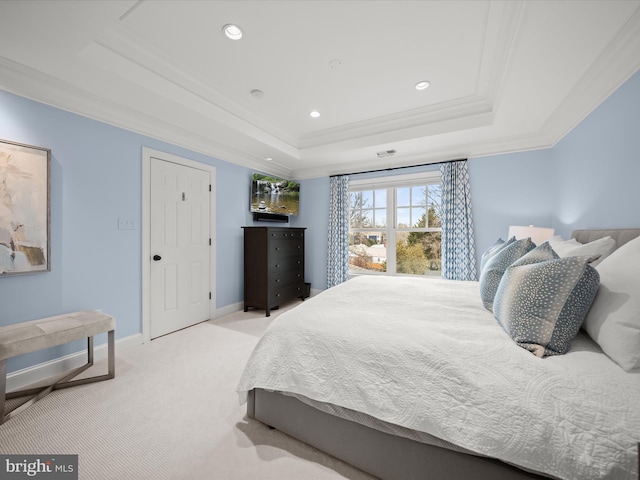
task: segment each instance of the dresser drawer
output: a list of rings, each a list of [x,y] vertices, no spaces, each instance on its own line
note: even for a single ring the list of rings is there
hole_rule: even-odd
[[[272,229],[269,233],[269,237],[271,240],[282,239],[304,239],[304,231],[299,229],[283,228],[281,229]]]
[[[269,284],[273,289],[278,289],[282,287],[294,283],[303,281],[301,269],[296,269],[294,270],[282,271],[274,273],[270,275]]]
[[[288,256],[294,256],[299,255],[303,252],[304,244],[304,237],[293,236],[295,237],[285,237],[272,239],[269,243],[269,254],[270,258],[278,258]]]
[[[269,274],[274,274],[279,272],[292,271],[290,270],[299,271],[302,269],[304,262],[304,258],[300,255],[296,256],[286,256],[280,257],[270,256],[268,261],[269,267]]]
[[[278,305],[282,302],[286,301],[292,298],[300,297],[304,296],[304,282],[299,282],[293,284],[287,285],[283,287],[274,289],[269,296],[269,304]]]

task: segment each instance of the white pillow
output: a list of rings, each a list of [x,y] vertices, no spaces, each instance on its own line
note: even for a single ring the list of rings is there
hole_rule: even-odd
[[[561,242],[565,242],[566,240],[563,239],[562,236],[558,235],[554,235],[556,236],[553,236],[541,243],[549,242],[548,243],[553,247],[554,242],[557,243]]]
[[[608,236],[585,244],[578,243],[575,239],[564,240],[560,237],[553,237],[548,240],[550,245],[560,258],[564,258],[572,256],[587,256],[591,257],[601,255],[590,265],[596,266],[616,249],[616,242],[612,237]]]
[[[582,245],[574,239],[566,240],[559,236],[555,236],[547,240],[547,241],[551,246],[558,256],[562,258],[567,257],[566,252],[568,252],[572,249],[581,245]]]
[[[586,317],[583,327],[606,354],[627,372],[640,367],[640,274],[640,236],[616,250],[595,268],[600,273],[600,287],[591,308]]]

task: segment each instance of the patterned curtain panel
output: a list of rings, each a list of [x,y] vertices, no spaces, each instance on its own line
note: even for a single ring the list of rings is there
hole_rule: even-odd
[[[474,233],[471,208],[470,186],[468,169],[466,160],[453,162],[441,165],[442,193],[442,278],[456,280],[477,280]]]
[[[348,176],[330,177],[330,203],[328,235],[327,287],[330,288],[349,279],[348,244],[349,220],[349,209]]]

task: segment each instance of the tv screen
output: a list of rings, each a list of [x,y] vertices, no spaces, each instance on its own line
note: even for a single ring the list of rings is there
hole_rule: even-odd
[[[299,203],[300,183],[258,173],[253,173],[251,185],[251,212],[270,213],[284,215],[298,215],[299,207]]]

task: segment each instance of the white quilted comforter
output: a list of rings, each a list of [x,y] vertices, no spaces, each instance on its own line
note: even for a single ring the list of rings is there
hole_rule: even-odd
[[[241,401],[246,401],[246,391],[256,388],[289,392],[365,413],[390,423],[431,434],[464,448],[561,479],[637,479],[637,443],[640,439],[640,373],[627,373],[609,360],[585,334],[579,335],[568,354],[540,359],[514,344],[480,302],[478,283],[423,278],[362,276],[329,289],[275,318],[256,347],[237,386]]]

